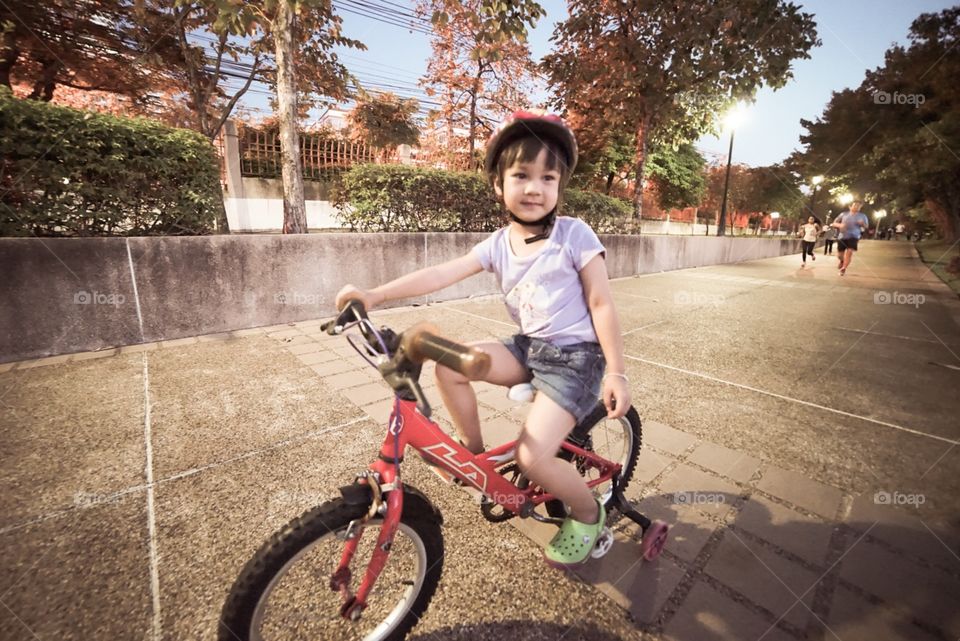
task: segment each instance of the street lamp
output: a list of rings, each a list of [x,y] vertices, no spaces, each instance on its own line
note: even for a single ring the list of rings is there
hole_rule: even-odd
[[[815,201],[819,186],[824,180],[824,176],[820,175],[812,177],[811,182],[813,189],[811,196],[810,207],[810,215],[816,217],[815,210]]]
[[[772,219],[777,221],[777,227],[775,233],[774,231],[774,235],[779,235],[780,221],[780,213],[778,212],[771,212],[770,216],[771,216]]]
[[[838,202],[843,206],[847,206],[851,204],[854,199],[854,195],[848,192],[845,192],[838,197]]]
[[[725,236],[726,214],[727,200],[731,167],[733,145],[735,129],[745,120],[746,114],[746,106],[741,100],[724,116],[723,121],[725,128],[730,130],[730,139],[723,196],[720,216],[718,221],[717,236]]]
[[[881,219],[885,217],[887,212],[883,208],[874,212],[874,216],[876,219],[876,227],[874,237],[876,240],[879,236],[880,227],[880,223]]]

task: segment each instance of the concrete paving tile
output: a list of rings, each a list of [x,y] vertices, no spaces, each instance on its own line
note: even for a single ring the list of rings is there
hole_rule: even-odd
[[[635,503],[637,510],[652,520],[660,519],[669,525],[668,538],[664,548],[687,562],[693,562],[699,554],[718,525],[694,507],[675,505],[664,496],[654,496]],[[640,526],[625,518],[625,531],[638,539],[642,535]]]
[[[653,561],[643,561],[638,543],[618,535],[608,554],[599,559],[592,559],[574,573],[583,580],[601,591],[630,613],[634,620],[647,625],[658,621],[663,606],[684,575],[684,569],[662,555]]]
[[[780,556],[756,543],[739,536],[733,531],[728,529],[721,544],[714,552],[705,569],[706,573],[737,591],[753,602],[765,608],[778,617],[784,614],[784,619],[802,628],[806,626],[808,619],[812,616],[807,608],[812,605],[815,591],[814,587],[820,576]],[[806,607],[797,600],[802,594]]]
[[[949,638],[960,638],[960,610],[957,606],[957,596],[960,592],[960,580],[941,571],[922,567],[873,543],[863,540],[855,543],[860,537],[852,541],[841,563],[840,577],[876,596],[891,603],[904,604],[910,607],[917,617],[944,630]]]
[[[746,483],[759,468],[760,460],[745,453],[736,451],[711,442],[701,442],[689,456],[689,461],[712,471],[741,483]]]
[[[7,640],[65,639],[86,641],[93,639],[146,639],[150,637],[151,605],[148,550],[145,539],[146,505],[143,491],[127,496],[0,535],[0,582],[4,607],[0,609],[0,638]]]
[[[321,377],[324,377],[349,371],[358,369],[360,365],[341,359],[324,362],[310,366],[315,373]]]
[[[496,387],[491,390],[478,391],[476,395],[479,402],[499,411],[504,411],[509,410],[518,405],[520,403],[507,398],[507,389],[500,387]]]
[[[708,474],[684,464],[680,464],[665,476],[660,483],[659,492],[672,502],[682,506],[689,505],[720,518],[728,512],[739,495],[740,489],[730,482]]]
[[[339,393],[351,401],[356,405],[360,406],[367,405],[375,401],[394,397],[394,391],[384,383],[371,382],[360,386],[344,390]]]
[[[370,383],[372,382],[370,377],[362,370],[353,370],[341,373],[323,378],[324,383],[334,390],[342,390]]]
[[[938,638],[931,636],[913,624],[908,613],[889,605],[876,605],[869,602],[843,587],[838,587],[835,593],[829,614],[826,621],[829,628],[822,638],[839,638],[845,641],[874,641],[882,639],[884,641],[934,641]]]
[[[166,349],[188,345],[192,345],[198,343],[197,337],[187,337],[185,338],[170,340],[161,341],[160,343],[162,348]]]
[[[373,420],[382,425],[386,425],[393,410],[394,406],[394,399],[388,398],[366,405],[362,407],[363,411]]]
[[[669,455],[646,447],[640,451],[631,481],[624,493],[627,499],[633,501],[639,500],[641,496],[654,490],[651,481],[676,460]]]
[[[308,344],[314,341],[312,338],[308,336],[301,334],[293,337],[283,338],[278,341],[283,345],[288,347],[297,345]]]
[[[856,497],[853,501],[850,512],[845,516],[845,522],[860,532],[870,529],[870,535],[929,562],[947,569],[960,567],[960,545],[957,532],[950,532],[949,528],[924,520],[920,511],[915,508],[901,508],[884,502],[886,497],[878,497],[873,492]]]
[[[345,361],[345,359],[331,351],[322,349],[303,353],[299,353],[293,352],[301,362],[307,365],[319,365],[324,363],[328,363],[336,361]],[[304,346],[294,346],[297,347],[306,347]]]
[[[483,404],[478,404],[478,414],[481,421],[481,429],[483,429],[484,422],[497,413],[497,411]],[[448,422],[452,422],[450,415],[446,407],[441,404],[434,408],[434,416],[445,420]]]
[[[733,524],[816,565],[823,565],[834,527],[831,523],[824,523],[769,500],[759,495],[755,495],[742,507]]]
[[[240,337],[255,336],[264,334],[264,328],[249,328],[247,329],[233,330],[232,332],[233,336],[240,338]]]
[[[757,485],[758,489],[772,495],[786,500],[796,505],[829,519],[835,518],[843,496],[842,490],[819,483],[802,474],[771,466],[764,466],[763,475]]]
[[[682,454],[692,445],[697,441],[695,436],[654,421],[646,420],[643,425],[645,442],[657,448],[678,456]]]
[[[326,351],[325,347],[318,342],[310,340],[312,342],[289,346],[288,345],[287,350],[296,355],[302,355],[314,352]]]
[[[521,426],[505,417],[501,416],[485,421],[482,426],[482,431],[486,448],[491,449],[510,441],[517,439],[521,431]]]
[[[664,641],[753,641],[761,638],[765,641],[792,641],[793,637],[774,627],[773,622],[724,595],[703,582],[698,582],[692,589],[678,610],[664,629]]]
[[[13,361],[15,362],[0,363],[0,373],[4,373],[10,371],[16,367],[21,363],[17,361]]]

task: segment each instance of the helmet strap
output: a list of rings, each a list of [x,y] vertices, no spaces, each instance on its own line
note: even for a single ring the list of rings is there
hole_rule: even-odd
[[[535,221],[525,221],[515,216],[512,212],[508,212],[509,218],[513,221],[525,227],[542,227],[541,233],[524,239],[525,244],[531,244],[548,238],[555,218],[556,207],[553,210],[541,218]]]

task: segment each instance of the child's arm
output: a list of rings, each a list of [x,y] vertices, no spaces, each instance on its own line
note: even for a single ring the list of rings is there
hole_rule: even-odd
[[[598,255],[589,261],[580,271],[580,275],[594,327],[607,363],[607,372],[604,377],[602,389],[602,398],[610,418],[622,417],[630,407],[631,397],[627,379],[625,374],[624,349],[620,323],[612,298],[606,266],[602,255]],[[616,400],[615,407],[612,401]]]
[[[361,290],[350,284],[343,287],[337,295],[335,301],[337,309],[341,309],[348,299],[360,299],[368,310],[389,300],[419,296],[440,290],[482,271],[482,264],[472,251],[460,257],[437,265],[418,270],[370,290]]]

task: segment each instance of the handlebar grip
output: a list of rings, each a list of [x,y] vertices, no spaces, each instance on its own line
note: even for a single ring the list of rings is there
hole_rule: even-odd
[[[488,372],[491,364],[489,354],[475,347],[469,347],[449,340],[439,336],[435,327],[428,323],[419,323],[405,332],[400,345],[409,359],[419,364],[428,359],[433,360],[462,374],[472,380],[482,379]]]

